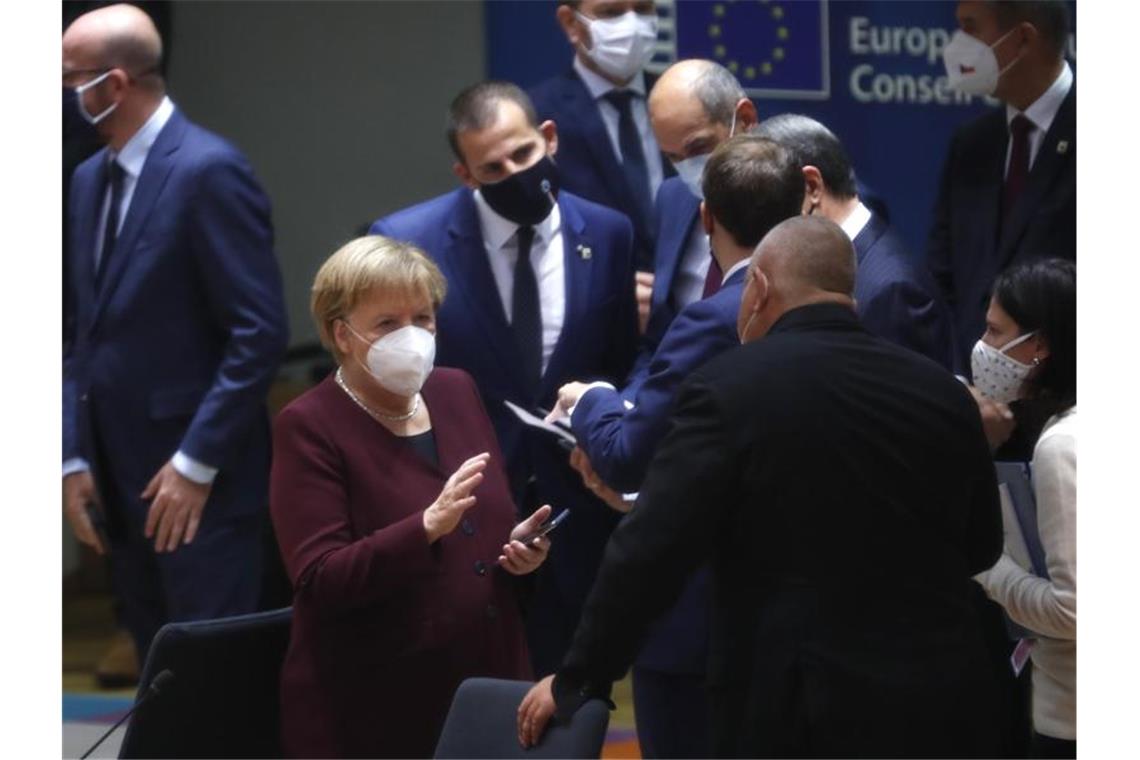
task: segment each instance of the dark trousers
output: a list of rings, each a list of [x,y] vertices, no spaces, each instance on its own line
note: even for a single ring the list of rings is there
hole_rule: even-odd
[[[633,671],[633,692],[636,727],[642,758],[695,758],[712,756],[709,720],[709,705],[704,675],[676,674],[635,667]]]
[[[96,480],[104,506],[110,543],[109,564],[114,592],[120,605],[119,619],[135,641],[140,661],[144,662],[153,636],[167,622],[209,619],[253,612],[257,607],[262,584],[263,527],[266,517],[264,510],[249,516],[226,519],[212,499],[207,501],[198,533],[192,543],[180,545],[173,553],[155,553],[153,540],[143,536],[147,505],[135,495],[121,493],[109,477],[100,477],[108,468],[96,467]]]

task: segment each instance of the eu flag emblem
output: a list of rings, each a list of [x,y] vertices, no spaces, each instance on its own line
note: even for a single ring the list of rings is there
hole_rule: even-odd
[[[827,0],[724,0],[716,2],[682,0],[658,1],[658,11],[662,19],[661,47],[673,47],[674,56],[659,56],[656,60],[664,63],[663,59],[705,58],[718,62],[734,74],[751,97],[806,99],[827,99],[830,92],[827,15]]]

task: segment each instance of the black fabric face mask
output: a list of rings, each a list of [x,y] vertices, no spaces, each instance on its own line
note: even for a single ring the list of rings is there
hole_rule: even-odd
[[[496,183],[481,185],[480,193],[494,211],[503,217],[519,225],[533,226],[539,223],[549,215],[559,188],[557,167],[549,156],[544,156],[532,166]]]

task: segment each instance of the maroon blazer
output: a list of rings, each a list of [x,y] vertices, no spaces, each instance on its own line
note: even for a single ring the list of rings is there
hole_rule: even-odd
[[[435,368],[421,392],[431,416],[439,457],[437,468],[358,407],[330,377],[291,403],[275,420],[270,500],[272,519],[294,591],[292,638],[281,675],[283,741],[287,755],[306,757],[430,757],[456,686],[467,677],[531,678],[527,652],[511,576],[494,563],[516,520],[499,446],[473,381],[459,369]],[[474,493],[479,500],[453,532],[429,546],[422,525],[422,511],[436,499],[450,474],[466,459],[484,451],[492,453],[483,481]]]

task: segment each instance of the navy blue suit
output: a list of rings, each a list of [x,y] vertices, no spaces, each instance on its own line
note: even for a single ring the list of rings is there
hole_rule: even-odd
[[[954,134],[944,166],[928,247],[928,263],[953,315],[958,351],[959,372],[968,373],[970,350],[984,332],[984,319],[996,275],[1015,263],[1054,257],[1076,261],[1076,85],[1075,80],[1040,146],[1019,199],[1003,220],[1001,206],[1009,136],[1004,106],[964,126]]]
[[[549,557],[541,571],[530,620],[543,617],[543,625],[532,624],[531,648],[537,674],[551,673],[564,653],[584,599],[592,584],[604,544],[620,515],[589,493],[569,465],[568,455],[550,436],[527,429],[505,408],[504,399],[526,408],[554,406],[560,385],[575,379],[621,380],[629,369],[636,340],[636,307],[634,303],[630,224],[621,214],[563,192],[559,193],[567,293],[563,329],[545,372],[537,386],[522,375],[520,359],[490,267],[471,189],[462,188],[376,221],[370,232],[415,243],[431,256],[448,280],[449,292],[437,315],[437,363],[464,369],[474,377],[496,430],[516,498],[525,509],[544,503],[572,510],[572,517],[557,531]]]
[[[739,344],[736,327],[745,273],[743,267],[732,274],[726,284],[714,295],[686,306],[673,320],[647,366],[645,377],[630,399],[636,406],[627,410],[619,393],[594,389],[581,397],[572,417],[572,428],[595,470],[609,486],[627,492],[639,490],[658,445],[669,430],[671,410],[677,390],[689,374],[713,358]],[[707,661],[711,601],[708,570],[699,571],[689,582],[673,609],[654,627],[634,666],[635,705],[639,737],[644,756],[707,756],[711,749],[707,717],[708,707],[702,683]]]
[[[540,121],[549,119],[554,121],[558,129],[559,147],[555,160],[559,167],[562,187],[577,195],[621,212],[629,218],[633,226],[634,263],[639,270],[652,272],[655,236],[652,221],[643,217],[626,182],[620,162],[614,150],[597,105],[586,86],[572,67],[563,73],[540,83],[528,91]],[[675,174],[670,162],[662,156],[662,167],[666,178]],[[646,92],[652,87],[654,79],[646,73]]]
[[[150,150],[113,251],[106,253],[101,285],[96,286],[94,249],[106,184],[106,149],[100,151],[76,168],[70,195],[71,271],[75,298],[75,331],[64,359],[63,410],[63,456],[87,459],[106,509],[115,587],[124,599],[124,621],[144,653],[155,630],[167,620],[199,619],[253,611],[259,590],[261,525],[266,509],[270,450],[268,421],[264,399],[288,340],[280,275],[273,251],[270,205],[245,158],[226,141],[196,126],[175,109]],[[142,533],[149,504],[139,496],[155,473],[179,450],[199,463],[218,468],[196,539],[173,552],[157,555]]]
[[[692,194],[685,183],[677,176],[665,180],[658,191],[656,202],[656,212],[658,223],[654,261],[654,281],[651,298],[650,315],[646,330],[641,339],[635,365],[625,386],[634,391],[647,376],[649,362],[681,306],[674,302],[672,291],[675,279],[680,269],[692,230],[699,224],[699,209],[701,200]]]
[[[923,354],[950,370],[954,369],[955,347],[950,314],[929,272],[913,258],[894,230],[875,213],[853,241],[857,259],[855,296],[857,312],[861,321],[871,332],[896,344]]]

